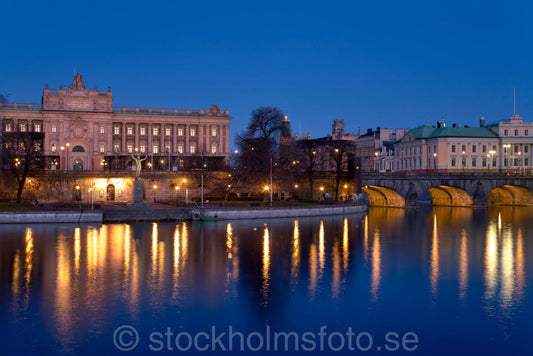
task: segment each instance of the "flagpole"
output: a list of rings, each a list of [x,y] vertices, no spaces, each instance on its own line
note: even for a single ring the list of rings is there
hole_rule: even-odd
[[[272,157],[270,160],[270,207],[272,207],[272,193],[273,189],[272,182]]]

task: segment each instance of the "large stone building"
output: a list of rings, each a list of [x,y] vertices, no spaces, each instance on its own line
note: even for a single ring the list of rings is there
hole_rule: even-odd
[[[72,84],[67,88],[49,89],[47,84],[43,92],[41,104],[0,103],[0,119],[4,133],[14,130],[44,132],[43,152],[45,156],[45,166],[46,170],[88,171],[109,170],[126,171],[135,170],[135,163],[131,156],[132,152],[148,158],[143,163],[145,170],[158,171],[167,170],[174,171],[200,167],[201,157],[212,167],[220,167],[229,163],[229,111],[221,111],[215,104],[208,110],[163,109],[113,106],[113,96],[110,88],[106,91],[90,90],[84,85],[82,77],[79,73],[74,76]]]
[[[447,128],[444,120],[439,121],[436,127],[422,126],[412,129],[399,141],[395,143],[395,159],[394,170],[398,172],[419,172],[426,171],[449,172],[509,172],[530,171],[532,167],[533,122],[524,122],[518,115],[514,115],[507,121],[501,121],[492,125],[485,125],[484,117],[480,119],[480,127],[459,127],[455,125]]]

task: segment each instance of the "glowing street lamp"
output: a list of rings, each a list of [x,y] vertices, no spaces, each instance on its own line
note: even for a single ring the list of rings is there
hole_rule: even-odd
[[[157,188],[158,188],[157,185],[153,185],[154,193],[154,203],[156,202]]]

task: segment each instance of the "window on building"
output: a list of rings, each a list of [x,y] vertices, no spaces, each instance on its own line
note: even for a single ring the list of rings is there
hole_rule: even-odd
[[[133,153],[133,145],[131,144],[127,144],[127,152],[129,153]]]
[[[157,127],[153,127],[153,136],[158,136],[159,134],[159,128]]]
[[[472,153],[476,153],[477,147],[476,145],[472,145]]]
[[[120,144],[114,144],[114,151],[115,153],[119,153],[120,151]]]
[[[514,158],[514,166],[519,166],[519,159],[518,158]]]
[[[183,154],[183,145],[178,145],[178,153]]]
[[[524,136],[529,136],[529,130],[527,129],[525,130],[524,131]]]
[[[141,126],[140,129],[140,135],[146,135],[146,128],[145,126]]]
[[[167,136],[171,136],[171,128],[167,127],[166,129],[165,127],[165,135]]]
[[[12,128],[11,123],[6,123],[5,126],[5,132],[11,132],[12,130]]]
[[[472,157],[472,163],[471,161],[472,167],[476,167],[477,163],[477,161],[476,157]]]
[[[26,132],[27,130],[27,125],[25,123],[21,123],[19,127],[20,128],[20,132]]]
[[[514,153],[518,153],[519,149],[519,146],[518,145],[514,145]]]
[[[211,152],[212,154],[216,154],[217,152],[217,146],[216,144],[212,144],[211,147]]]
[[[486,147],[487,149],[486,145],[483,145],[482,148],[482,153],[486,153],[487,151]]]
[[[103,198],[104,194],[104,192],[105,191],[101,190],[99,192],[99,197],[102,198]]]
[[[158,154],[159,153],[159,149],[158,145],[153,145],[153,152],[154,154]]]
[[[524,152],[527,153],[529,152],[529,145],[525,145],[524,148]]]
[[[104,126],[100,126],[100,134],[104,134],[105,132],[105,127]],[[54,130],[53,132],[55,132]]]
[[[195,145],[191,145],[190,148],[190,153],[195,153]]]
[[[461,148],[461,152],[462,154],[466,153],[466,145],[462,145]]]
[[[179,167],[182,167],[180,168],[184,167],[184,161],[185,160],[181,159],[179,161]]]
[[[183,136],[183,128],[178,128],[178,136]]]
[[[529,161],[527,157],[525,157],[524,160],[524,164],[525,166],[529,166]]]
[[[514,136],[519,136],[519,132],[516,128],[514,131]]]
[[[35,147],[35,151],[37,151],[37,152],[41,151],[41,142],[35,142],[34,147]]]
[[[146,146],[144,145],[140,145],[140,151],[141,153],[145,153],[146,151]]]
[[[487,165],[487,160],[484,156],[482,159],[482,167],[486,167]]]
[[[35,123],[34,126],[34,132],[41,132],[41,124],[39,123]]]
[[[165,152],[167,153],[171,152],[171,148],[169,144],[168,143],[165,147]]]
[[[57,126],[56,125],[52,125],[51,127],[51,131],[52,133],[56,133],[57,131]]]
[[[492,160],[492,166],[495,167],[496,167],[497,162],[497,158],[495,157],[493,157]]]
[[[505,158],[504,161],[504,166],[508,166],[508,158]]]
[[[127,129],[127,135],[133,135],[133,128],[132,126],[128,126]]]
[[[451,146],[451,153],[455,153],[456,151],[456,146],[457,145],[453,144]]]
[[[192,137],[196,136],[196,128],[191,128],[190,131],[190,136]]]
[[[57,147],[55,143],[52,143],[51,146],[51,152],[55,153],[57,151]]]
[[[116,135],[119,135],[120,133],[120,127],[118,126],[114,126],[114,132],[112,132]]]
[[[212,128],[212,135],[213,137],[217,136],[217,128]]]
[[[504,131],[504,136],[508,136],[509,134],[508,130],[506,128]]]
[[[105,146],[104,144],[100,144],[99,151],[101,153],[105,153]]]

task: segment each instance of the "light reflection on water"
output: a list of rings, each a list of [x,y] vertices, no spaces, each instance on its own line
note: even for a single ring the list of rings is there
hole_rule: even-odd
[[[401,327],[406,315],[396,309],[399,300],[414,307],[408,316],[421,323],[411,322],[413,328],[436,320],[427,320],[429,314],[436,313],[440,319],[453,316],[460,319],[455,310],[462,307],[474,314],[464,320],[465,325],[476,323],[492,332],[490,319],[496,320],[500,331],[504,319],[505,341],[512,339],[514,328],[530,316],[523,307],[531,297],[527,290],[531,275],[533,216],[531,209],[509,208],[478,210],[459,208],[434,208],[427,212],[377,208],[364,215],[315,219],[290,219],[266,221],[218,222],[203,224],[179,223],[157,223],[115,224],[99,226],[2,226],[0,295],[2,304],[11,306],[1,311],[2,329],[12,329],[13,335],[27,331],[36,322],[48,326],[37,342],[48,351],[79,352],[88,334],[98,341],[120,324],[129,323],[161,327],[170,322],[200,325],[217,322],[236,322],[252,330],[258,321],[303,327],[301,316],[305,315],[307,326],[333,319],[342,324],[355,320],[379,328],[374,313],[382,313],[393,320],[389,327]]]

